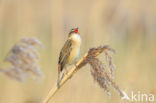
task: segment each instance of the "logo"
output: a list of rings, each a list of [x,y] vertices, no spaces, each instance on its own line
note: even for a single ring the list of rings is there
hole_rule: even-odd
[[[131,95],[126,97],[129,98],[127,99],[133,102],[154,102],[155,100],[155,95],[151,93],[140,92],[140,91],[135,92],[131,91]]]

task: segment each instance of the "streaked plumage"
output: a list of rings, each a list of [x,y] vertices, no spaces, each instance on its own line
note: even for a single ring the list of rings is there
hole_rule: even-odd
[[[61,76],[61,72],[63,72],[64,68],[68,65],[75,63],[79,55],[80,50],[81,40],[80,36],[78,32],[78,28],[75,28],[71,30],[68,36],[68,40],[66,41],[62,49],[61,50],[59,57],[58,66],[58,85],[62,78]]]

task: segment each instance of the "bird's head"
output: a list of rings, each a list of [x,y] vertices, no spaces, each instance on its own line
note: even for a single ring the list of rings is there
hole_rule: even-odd
[[[78,27],[76,28],[72,28],[69,34],[69,38],[71,35],[79,35]]]

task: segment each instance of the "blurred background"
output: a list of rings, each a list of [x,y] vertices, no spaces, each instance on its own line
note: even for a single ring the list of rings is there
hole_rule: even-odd
[[[152,93],[156,95],[156,30],[156,0],[138,0],[134,1],[130,0],[0,0],[0,67],[4,66],[3,60],[14,44],[24,37],[37,37],[45,46],[44,50],[40,50],[41,56],[40,64],[41,70],[44,74],[43,79],[39,82],[35,81],[28,77],[25,82],[21,83],[11,79],[0,73],[0,103],[40,103],[44,98],[48,92],[55,84],[57,80],[57,64],[59,52],[65,41],[71,28],[75,27],[79,27],[80,34],[82,38],[81,57],[90,47],[96,47],[100,45],[109,45],[117,51],[117,55],[112,55],[116,65],[115,76],[115,82],[131,97],[131,91],[144,93],[148,94]],[[108,103],[121,103],[120,97],[116,91],[111,88],[112,98],[108,97],[104,90],[98,86],[98,84],[94,82],[92,77],[90,74],[90,67],[87,65],[72,77],[73,78],[62,87],[52,99],[49,103],[101,103],[99,102]],[[99,57],[103,58],[104,54]]]

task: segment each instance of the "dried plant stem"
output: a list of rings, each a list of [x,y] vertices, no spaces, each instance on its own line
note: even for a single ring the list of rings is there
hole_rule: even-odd
[[[78,68],[87,56],[88,54],[87,52],[84,57],[79,60],[76,64],[64,77],[60,83],[60,85],[59,89],[56,83],[55,87],[50,90],[47,96],[44,100],[43,103],[48,103],[48,102],[55,94],[64,84],[67,80],[69,80],[74,73],[76,73],[77,70],[81,68]]]

